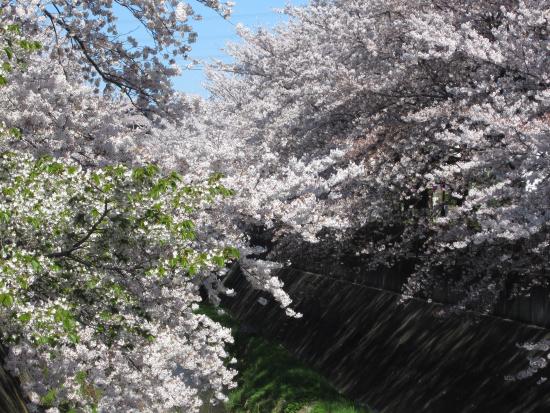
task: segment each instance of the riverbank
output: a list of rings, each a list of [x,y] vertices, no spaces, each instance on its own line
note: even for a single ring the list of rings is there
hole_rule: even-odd
[[[249,329],[240,326],[226,314],[218,314],[217,310],[206,306],[200,310],[217,321],[232,329],[236,341],[229,350],[231,355],[237,359],[238,380],[238,387],[229,393],[229,400],[221,411],[220,407],[214,409],[216,413],[224,411],[228,413],[368,413],[368,410],[356,405],[342,396],[329,384],[328,380],[315,371],[300,362],[278,343],[269,341],[257,335]],[[203,412],[210,413],[212,409]]]

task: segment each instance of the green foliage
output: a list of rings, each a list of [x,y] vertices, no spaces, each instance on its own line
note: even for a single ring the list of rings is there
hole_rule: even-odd
[[[52,406],[57,396],[57,391],[54,389],[50,389],[41,399],[41,404],[47,407],[48,407]]]
[[[355,405],[341,396],[324,377],[297,360],[286,350],[281,346],[261,338],[239,333],[238,323],[226,313],[211,306],[201,306],[199,312],[233,330],[236,342],[229,350],[238,361],[237,368],[239,372],[238,381],[238,387],[230,392],[227,408],[230,413],[368,413],[368,411]]]
[[[363,410],[346,401],[319,401],[309,406],[308,413],[361,413]]]
[[[366,411],[354,407],[351,403],[346,401],[328,382],[324,377],[293,358],[282,346],[271,343],[259,337],[238,337],[236,347],[237,357],[239,361],[238,368],[240,374],[238,379],[239,387],[230,394],[228,406],[232,413],[300,413],[304,412],[327,413],[361,413]]]
[[[36,348],[55,354],[63,348],[90,345],[90,340],[104,344],[109,348],[122,345],[124,351],[146,346],[157,340],[151,327],[156,312],[150,310],[151,303],[171,300],[169,285],[179,288],[188,276],[203,276],[239,257],[238,249],[218,242],[214,245],[195,242],[196,232],[204,229],[204,222],[187,210],[199,211],[208,202],[224,196],[221,192],[212,198],[212,183],[183,184],[178,174],[164,175],[154,164],[132,169],[120,165],[85,171],[77,164],[61,162],[50,157],[35,158],[30,154],[19,152],[0,152],[0,291],[0,321],[5,320],[0,329],[6,342],[26,341]],[[85,406],[93,411],[102,394],[82,371],[74,378],[80,389],[82,405],[67,401],[66,381],[59,380],[42,399],[43,406],[60,406],[65,402],[67,411]],[[158,295],[155,301],[143,298],[141,292],[147,284],[159,287],[148,289]]]
[[[5,307],[9,307],[13,304],[14,300],[13,296],[11,294],[7,293],[0,293],[0,304]]]
[[[25,39],[21,39],[18,44],[24,51],[33,52],[40,50],[41,50],[42,46],[40,42],[36,41],[30,41]]]

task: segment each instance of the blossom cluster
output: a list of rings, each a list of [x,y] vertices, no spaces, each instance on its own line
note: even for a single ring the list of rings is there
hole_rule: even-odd
[[[315,1],[304,7],[286,7],[290,22],[272,31],[239,28],[243,43],[227,47],[235,62],[215,64],[210,70],[212,97],[189,123],[196,125],[196,142],[203,142],[215,134],[218,148],[201,157],[201,163],[222,164],[228,180],[244,194],[233,201],[241,214],[312,243],[332,228],[331,238],[339,243],[342,234],[353,236],[357,228],[375,228],[388,236],[371,236],[357,251],[371,268],[394,265],[413,256],[415,268],[405,286],[404,296],[427,296],[442,285],[456,293],[459,307],[489,311],[502,294],[514,294],[547,282],[550,259],[550,132],[549,11],[547,1],[485,2],[474,5],[466,1],[444,6],[438,2],[333,0]],[[180,139],[182,147],[191,148],[193,141]],[[177,131],[171,140],[178,142]]]
[[[211,100],[197,103],[183,134],[178,129],[161,136],[183,152],[200,154],[185,161],[190,170],[219,166],[239,193],[230,203],[237,217],[270,230],[275,239],[315,243],[329,251],[348,248],[357,233],[363,234],[354,252],[367,270],[379,271],[382,267],[411,268],[403,290],[404,299],[414,296],[431,298],[436,290],[450,291],[452,310],[473,309],[489,313],[498,301],[528,292],[534,287],[548,285],[550,254],[550,9],[546,0],[483,2],[456,1],[450,4],[433,1],[373,0],[315,0],[305,7],[285,7],[291,21],[272,30],[237,28],[243,42],[226,48],[234,61],[215,63],[209,68]],[[145,144],[155,147],[161,139],[153,136]]]
[[[119,35],[113,1],[66,2],[26,0],[7,3],[0,15],[2,45],[16,45],[12,53],[28,62],[23,70],[4,65],[0,70],[3,87],[0,97],[2,198],[0,203],[2,331],[11,342],[10,368],[21,376],[33,401],[58,407],[85,406],[107,410],[161,411],[178,406],[193,412],[204,394],[219,395],[235,374],[222,363],[229,332],[194,311],[200,285],[215,304],[226,290],[221,279],[226,261],[238,258],[251,285],[269,292],[290,316],[297,316],[276,272],[288,257],[251,244],[250,228],[261,228],[272,235],[271,242],[297,249],[306,242],[331,251],[352,247],[366,269],[411,267],[402,295],[430,298],[440,287],[452,291],[454,309],[472,308],[488,313],[497,301],[548,283],[550,257],[550,14],[547,0],[442,3],[435,0],[312,0],[306,7],[285,7],[290,20],[274,30],[236,28],[243,41],[227,48],[233,62],[210,65],[210,100],[175,94],[169,80],[178,70],[172,58],[186,54],[195,37],[189,22],[196,17],[190,4],[180,1],[147,0],[116,2],[152,34],[154,46],[140,46],[135,39]],[[232,2],[198,1],[228,17]],[[534,374],[547,365],[538,353],[526,374]],[[543,353],[547,343],[528,345]],[[17,28],[34,40],[25,42]]]
[[[5,152],[0,155],[0,326],[4,342],[10,345],[7,365],[20,379],[32,402],[55,408],[114,410],[166,411],[174,407],[196,412],[206,391],[214,398],[223,399],[223,391],[233,385],[234,370],[228,367],[224,345],[232,340],[230,331],[196,312],[200,301],[199,288],[203,280],[215,274],[223,275],[227,262],[238,258],[238,251],[220,240],[213,246],[196,235],[204,224],[197,212],[230,192],[213,178],[203,185],[191,185],[175,173],[165,177],[153,166],[130,169],[120,165],[85,172],[77,163],[63,163],[51,158],[36,159],[25,153]]]
[[[121,94],[140,110],[165,116],[176,115],[172,107],[175,93],[171,84],[171,78],[181,72],[175,61],[179,56],[186,57],[197,35],[187,17],[200,18],[189,3],[180,0],[114,1],[108,0],[94,1],[20,0],[2,3],[2,14],[12,19],[14,23],[19,24],[29,37],[44,39],[44,48],[53,62],[71,62],[82,70],[84,79],[108,95]],[[121,15],[134,20],[151,38],[150,44],[140,44],[131,34],[120,32],[119,19]],[[230,16],[232,3],[218,0],[197,0],[197,3],[213,9],[225,18]],[[67,67],[66,75],[70,76],[72,70]]]

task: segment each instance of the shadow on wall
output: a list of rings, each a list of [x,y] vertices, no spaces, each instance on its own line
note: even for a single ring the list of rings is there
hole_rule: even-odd
[[[251,234],[253,242],[270,250],[267,258],[281,262],[290,260],[296,270],[314,273],[389,291],[400,293],[409,276],[413,274],[419,261],[413,255],[408,258],[400,258],[389,267],[381,266],[377,269],[367,270],[371,258],[367,255],[358,254],[365,244],[371,241],[378,241],[386,236],[397,237],[404,229],[393,226],[382,231],[376,225],[359,228],[353,237],[339,244],[331,242],[307,243],[295,236],[288,235],[271,244],[261,237],[274,236],[266,230],[262,235],[261,229]],[[490,314],[500,317],[512,319],[524,323],[531,324],[550,329],[550,288],[536,287],[530,289],[529,294],[515,294],[523,288],[520,280],[508,280]],[[430,292],[434,301],[449,304],[457,304],[464,296],[443,282]]]
[[[23,397],[17,382],[0,364],[0,413],[28,413],[28,411],[23,400]],[[5,354],[4,350],[0,348],[0,360],[3,361]]]
[[[537,385],[535,377],[519,381],[505,381],[504,377],[527,368],[526,352],[517,348],[516,344],[539,339],[548,335],[548,330],[538,327],[496,317],[467,314],[459,317],[437,318],[439,306],[418,300],[412,300],[405,305],[399,304],[400,294],[291,269],[285,269],[279,274],[295,304],[295,308],[305,315],[302,319],[289,319],[272,300],[265,306],[257,302],[260,297],[269,298],[265,293],[253,291],[239,271],[231,272],[226,282],[227,287],[236,289],[238,293],[234,298],[226,297],[223,305],[240,321],[252,325],[268,338],[279,341],[303,361],[322,372],[340,391],[350,398],[369,405],[382,412],[400,413],[417,412],[450,413],[482,412],[517,413],[550,412],[550,382]]]

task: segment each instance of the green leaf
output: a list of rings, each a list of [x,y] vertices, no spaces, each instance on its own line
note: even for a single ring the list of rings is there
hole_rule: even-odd
[[[7,31],[12,33],[21,34],[21,26],[20,28],[18,24],[8,24],[8,27],[6,27]]]
[[[135,181],[140,181],[144,177],[145,173],[143,168],[137,168],[132,171],[132,179]]]
[[[91,277],[86,283],[86,287],[89,289],[93,289],[99,284],[100,280],[98,277]]]
[[[191,230],[195,228],[195,225],[193,221],[189,220],[185,220],[181,222],[180,222],[179,226],[183,229]]]
[[[20,276],[16,278],[21,288],[26,290],[27,289],[29,288],[29,284],[27,278],[24,277],[24,276]]]
[[[63,269],[62,268],[59,264],[55,263],[50,266],[50,270],[54,272],[59,272]]]
[[[54,316],[54,320],[57,322],[62,322],[65,316],[66,310],[62,309],[63,308],[58,308],[55,312]]]
[[[168,265],[169,263],[170,268],[175,268],[179,263],[180,262],[178,257],[175,257],[168,260]]]
[[[62,322],[64,330],[67,332],[74,332],[76,326],[76,322],[72,318],[72,316],[68,316]]]
[[[222,267],[226,266],[225,265],[225,261],[224,257],[220,256],[215,256],[213,257],[213,261],[217,266]]]
[[[11,32],[12,33],[20,34],[21,30],[19,25],[17,24],[11,24],[7,26],[7,31]]]
[[[149,193],[149,194],[153,199],[157,199],[159,198],[161,194],[165,193],[168,188],[168,181],[164,179],[161,179],[152,187]]]
[[[99,313],[101,320],[107,321],[111,319],[112,314],[109,312],[105,310],[104,310]]]
[[[58,175],[62,173],[65,169],[64,165],[62,163],[54,162],[47,166],[46,171],[50,174],[54,175]]]
[[[0,222],[6,223],[6,224],[10,222],[11,216],[11,212],[9,211],[4,211],[0,210]]]
[[[172,172],[170,175],[170,179],[173,181],[176,181],[181,182],[183,179],[182,175],[176,172]]]
[[[224,174],[217,172],[211,175],[208,180],[208,184],[212,185],[213,184],[217,182],[224,177]]]
[[[19,46],[23,49],[27,51],[31,51],[33,49],[32,44],[31,42],[25,39],[21,39],[23,40],[19,40]]]
[[[87,373],[84,371],[80,371],[76,373],[75,380],[78,384],[82,385],[86,383],[85,382],[87,378]]]
[[[99,186],[101,182],[101,179],[99,175],[95,173],[92,173],[91,176],[92,179],[95,184]]]
[[[203,252],[198,255],[197,260],[200,264],[202,264],[206,263],[208,255],[207,253]]]
[[[14,127],[15,128],[10,128],[8,131],[9,134],[16,139],[21,139],[23,135],[21,129]]]
[[[153,176],[159,172],[159,168],[151,163],[144,168],[145,172],[145,173],[148,177],[152,177]]]
[[[31,313],[24,313],[20,315],[19,315],[18,319],[20,319],[18,320],[24,324],[27,324],[31,319]]]
[[[111,183],[105,183],[107,184],[103,185],[102,190],[104,193],[110,192],[114,187],[115,186]]]
[[[0,304],[5,307],[10,307],[12,306],[14,301],[14,298],[11,294],[7,293],[0,293]]]
[[[47,407],[51,407],[54,403],[57,397],[57,390],[55,389],[50,389],[41,399],[41,404],[42,404]]]
[[[73,332],[72,332],[68,334],[69,341],[75,344],[78,344],[80,340],[80,339],[79,335]]]
[[[240,253],[238,249],[234,247],[225,247],[223,253],[225,258],[228,259],[239,259],[240,257]]]
[[[193,231],[183,231],[181,235],[183,240],[195,240],[196,238],[196,233]]]
[[[41,270],[42,268],[41,264],[39,262],[36,258],[32,258],[30,262],[31,265],[33,269],[37,272]]]
[[[9,61],[10,60],[14,57],[13,51],[10,47],[5,47],[4,50]]]
[[[39,229],[41,225],[42,222],[40,218],[36,217],[34,217],[28,216],[30,217],[26,217],[26,222],[31,225],[35,229]]]

